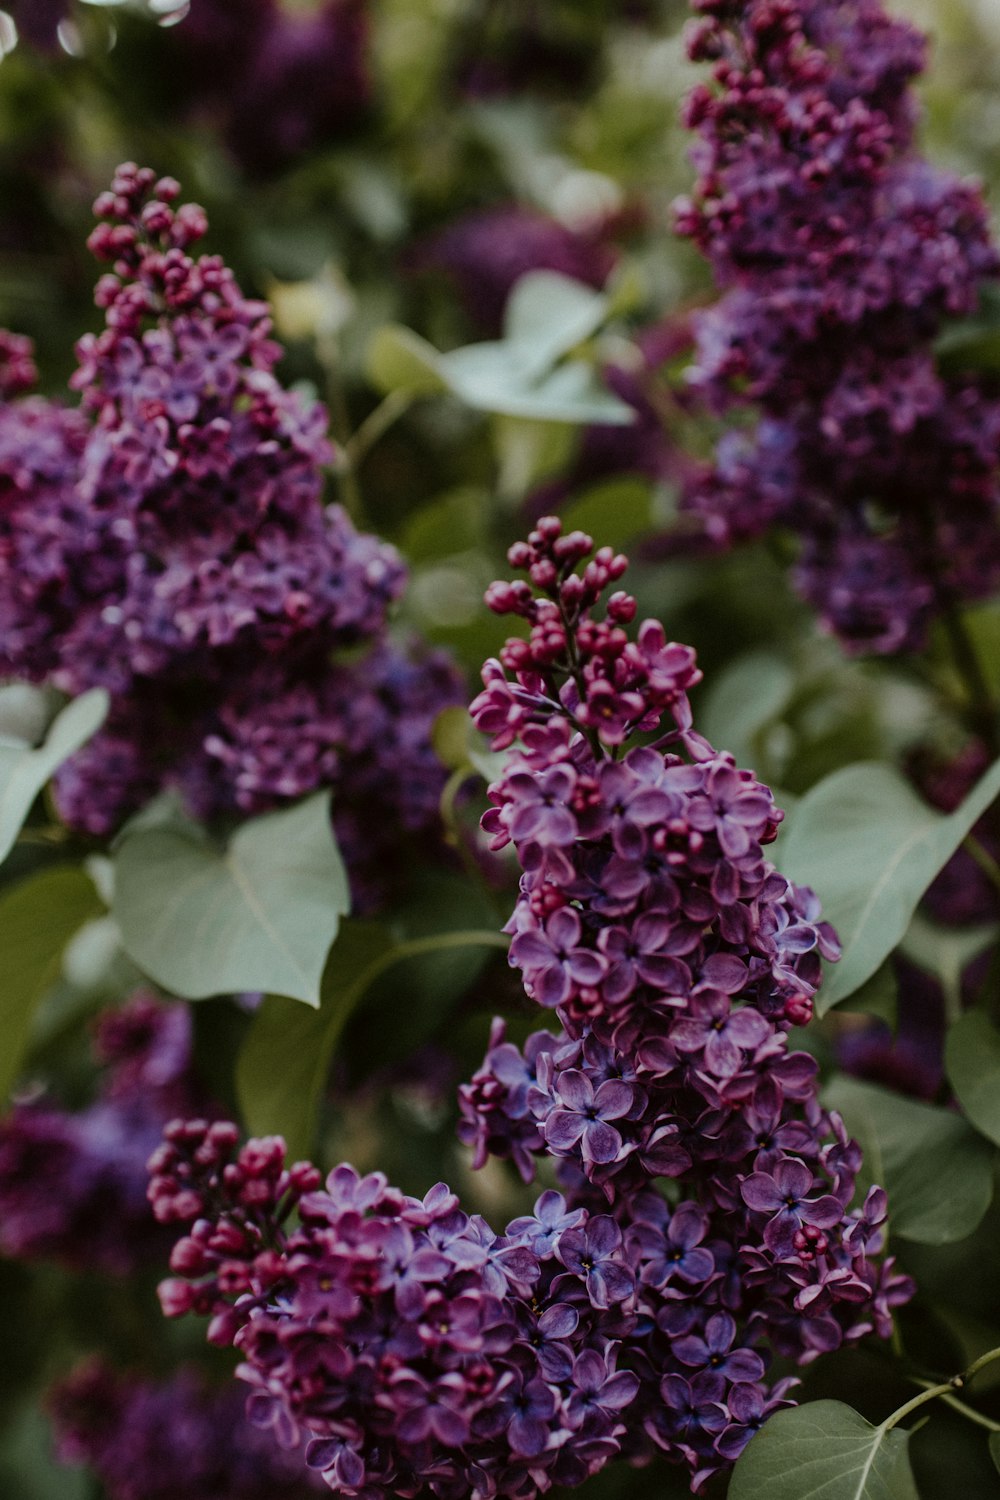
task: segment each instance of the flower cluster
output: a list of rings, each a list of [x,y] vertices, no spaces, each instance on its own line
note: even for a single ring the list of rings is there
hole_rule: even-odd
[[[404,587],[404,567],[394,548],[355,530],[341,508],[323,506],[323,466],[332,456],[322,409],[283,389],[273,372],[281,348],[271,339],[267,305],[246,298],[219,258],[188,253],[207,228],[200,208],[177,204],[177,183],[126,164],[97,203],[91,249],[111,267],[96,288],[107,326],[80,341],[74,385],[83,395],[79,412],[30,397],[0,406],[0,618],[3,670],[75,692],[101,684],[114,695],[107,727],[57,779],[57,802],[69,823],[105,834],[163,783],[177,784],[199,812],[257,811],[352,773],[376,742],[387,756],[403,745],[418,761],[412,797],[402,759],[383,797],[380,822],[422,828],[433,820],[441,773],[434,774],[428,734],[435,712],[457,698],[457,683],[443,658],[400,651],[386,640],[387,611]],[[7,340],[0,349],[4,387],[24,385],[31,359],[21,344]],[[376,648],[373,661],[332,663],[332,653],[365,644]]]
[[[593,614],[601,593],[620,579],[626,561],[547,517],[509,559],[531,582],[494,584],[488,602],[529,621],[529,637],[508,642],[500,662],[488,663],[472,717],[500,749],[518,739],[483,821],[495,849],[513,843],[524,874],[511,922],[511,963],[521,970],[528,995],[555,1012],[562,1031],[537,1033],[519,1050],[497,1025],[482,1069],[462,1091],[463,1133],[481,1163],[488,1154],[511,1158],[530,1181],[536,1156],[554,1158],[572,1201],[605,1208],[623,1231],[647,1334],[639,1405],[648,1438],[701,1476],[733,1456],[750,1434],[717,1377],[728,1369],[729,1347],[744,1351],[734,1385],[753,1388],[757,1416],[769,1397],[760,1383],[769,1349],[804,1362],[872,1330],[888,1332],[891,1307],[909,1294],[909,1283],[876,1259],[885,1195],[874,1189],[860,1210],[852,1207],[861,1152],[817,1101],[815,1061],[788,1048],[788,1030],[809,1020],[822,957],[837,957],[836,941],[811,892],[791,885],[762,855],[781,819],[768,790],[692,730],[688,691],[700,677],[689,648],[666,642],[661,627],[648,621],[629,639],[636,601],[619,589],[609,595],[603,620]],[[653,1399],[671,1381],[666,1413]],[[663,1198],[651,1190],[663,1178],[673,1183]],[[679,1397],[700,1382],[690,1410]]]
[[[274,1445],[246,1418],[242,1396],[234,1386],[212,1389],[196,1371],[182,1369],[164,1382],[120,1375],[96,1357],[80,1365],[52,1389],[47,1402],[55,1429],[57,1458],[68,1466],[84,1465],[97,1475],[109,1500],[174,1500],[181,1494],[188,1500],[302,1500],[321,1487],[298,1455]]]
[[[276,0],[244,0],[236,11],[229,0],[198,0],[164,41],[174,56],[172,71],[184,112],[212,123],[244,170],[255,176],[294,166],[307,153],[341,140],[369,114],[373,92],[370,64],[368,0],[327,0],[298,12]]]
[[[191,1050],[191,1018],[186,1006],[164,1005],[141,991],[121,1009],[104,1014],[97,1028],[94,1051],[106,1068],[97,1100],[75,1114],[44,1097],[16,1104],[0,1123],[0,1252],[21,1259],[52,1258],[72,1268],[98,1270],[122,1275],[163,1255],[166,1237],[150,1213],[146,1197],[146,1161],[168,1120],[179,1111],[204,1110],[207,1103],[194,1078]]]
[[[887,1199],[879,1187],[853,1207],[860,1153],[838,1117],[818,1105],[814,1060],[788,1050],[788,1029],[809,1019],[821,956],[838,952],[811,893],[791,886],[762,856],[781,819],[768,791],[692,731],[688,691],[700,678],[692,653],[649,621],[630,639],[636,601],[616,588],[598,619],[595,606],[624,573],[626,559],[547,518],[509,556],[531,581],[492,585],[491,606],[526,618],[531,630],[487,666],[473,716],[501,750],[517,741],[484,822],[497,849],[513,842],[523,869],[510,953],[530,996],[554,1011],[560,1027],[514,1047],[497,1021],[483,1068],[461,1092],[463,1137],[477,1154],[512,1157],[528,1181],[537,1155],[554,1159],[563,1191],[548,1190],[499,1237],[440,1183],[420,1202],[342,1165],[325,1182],[305,1163],[288,1168],[280,1139],[253,1141],[235,1156],[236,1127],[174,1121],[151,1162],[150,1196],[158,1219],[187,1225],[160,1296],[168,1315],[210,1315],[209,1340],[239,1348],[253,1415],[290,1441],[309,1435],[308,1460],[348,1496],[435,1495],[526,1500],[553,1485],[577,1485],[615,1456],[642,1463],[658,1452],[688,1467],[695,1488],[732,1462],[795,1381],[767,1378],[774,1353],[803,1363],[873,1330],[885,1337],[912,1284],[880,1256]]]
[[[623,1413],[639,1388],[636,1374],[618,1369],[619,1338],[633,1323],[633,1275],[627,1266],[620,1228],[611,1217],[567,1209],[560,1193],[544,1192],[531,1215],[516,1220],[498,1237],[480,1217],[466,1215],[446,1185],[435,1186],[422,1201],[401,1195],[379,1172],[362,1178],[347,1164],[336,1168],[321,1189],[319,1174],[305,1163],[286,1168],[280,1139],[252,1140],[233,1158],[235,1130],[196,1121],[172,1125],[151,1164],[150,1198],[160,1220],[192,1224],[171,1256],[177,1277],[160,1287],[165,1312],[211,1314],[210,1341],[236,1344],[243,1360],[238,1373],[252,1386],[248,1414],[287,1444],[309,1439],[305,1457],[335,1491],[368,1497],[417,1494],[530,1496],[554,1483],[577,1484],[619,1449]],[[281,1227],[293,1205],[298,1226]]]
[[[878,0],[699,0],[690,56],[713,63],[713,86],[699,85],[688,100],[685,122],[698,134],[696,195],[679,205],[678,225],[708,256],[724,296],[696,321],[697,353],[690,375],[696,389],[720,412],[751,403],[761,415],[756,430],[734,429],[721,439],[713,466],[692,483],[686,499],[716,543],[726,545],[780,522],[801,538],[796,585],[850,649],[890,652],[919,647],[929,619],[958,600],[988,593],[1000,576],[997,518],[1000,405],[993,390],[974,378],[943,373],[936,364],[934,342],[945,318],[974,312],[982,279],[997,277],[1000,262],[977,187],[931,168],[912,148],[915,107],[909,83],[924,68],[924,39],[907,22],[888,18]]]

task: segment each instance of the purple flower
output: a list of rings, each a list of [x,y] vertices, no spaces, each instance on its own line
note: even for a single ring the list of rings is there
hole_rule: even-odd
[[[764,1363],[759,1354],[749,1349],[732,1347],[737,1335],[736,1323],[730,1314],[721,1311],[709,1318],[705,1327],[704,1336],[692,1335],[677,1340],[674,1346],[674,1354],[683,1364],[717,1373],[734,1383],[760,1381],[764,1374]]]
[[[613,1356],[602,1356],[593,1350],[585,1350],[574,1362],[571,1377],[572,1388],[567,1408],[567,1416],[573,1425],[578,1426],[603,1419],[617,1420],[620,1412],[632,1402],[639,1388],[639,1380],[632,1372],[614,1370]]]
[[[771,1035],[768,1023],[760,1013],[748,1007],[732,1011],[727,996],[707,989],[699,996],[692,999],[692,1018],[679,1020],[671,1027],[670,1040],[679,1051],[700,1053],[702,1065],[715,1077],[728,1078],[738,1072],[744,1063],[744,1049],[751,1051]]]
[[[592,986],[599,983],[605,971],[606,960],[591,949],[581,946],[582,929],[577,913],[571,907],[562,907],[551,915],[542,927],[528,929],[516,935],[511,946],[511,961],[529,970],[539,1003],[549,1007],[556,1007],[568,996],[574,985]]]
[[[643,1282],[658,1288],[665,1288],[675,1276],[688,1285],[704,1284],[715,1272],[715,1262],[711,1251],[701,1244],[709,1228],[705,1212],[692,1204],[681,1204],[672,1212],[664,1232],[654,1232],[653,1226],[640,1223],[631,1232],[637,1236],[636,1243],[645,1262],[641,1278]]]
[[[606,1163],[616,1161],[623,1152],[624,1145],[620,1132],[607,1122],[628,1116],[641,1096],[635,1086],[610,1079],[600,1084],[596,1090],[587,1074],[573,1068],[560,1073],[555,1084],[556,1105],[545,1121],[544,1132],[546,1144],[559,1154],[569,1154],[578,1144],[585,1162]]]
[[[727,1423],[727,1414],[723,1402],[726,1386],[723,1378],[713,1373],[704,1372],[694,1376],[690,1381],[679,1375],[667,1375],[660,1384],[660,1394],[666,1411],[656,1415],[653,1436],[665,1447],[670,1442],[689,1442],[697,1445],[706,1434],[712,1436],[722,1431]]]
[[[391,1382],[386,1398],[398,1414],[398,1431],[404,1442],[416,1444],[433,1438],[447,1448],[459,1448],[468,1438],[468,1422],[463,1412],[465,1385],[459,1373],[441,1375],[436,1381],[429,1382],[408,1371],[401,1371]]]
[[[764,1241],[777,1255],[788,1255],[796,1246],[796,1234],[806,1225],[821,1229],[830,1228],[839,1222],[843,1215],[843,1209],[838,1199],[829,1194],[812,1200],[805,1195],[813,1188],[814,1176],[812,1170],[801,1162],[785,1157],[776,1164],[773,1175],[760,1172],[752,1174],[741,1186],[742,1199],[754,1211],[773,1215],[764,1228]]]
[[[568,1272],[584,1280],[588,1297],[595,1307],[602,1308],[625,1301],[634,1291],[634,1276],[621,1260],[622,1235],[619,1226],[608,1216],[590,1217],[585,1227],[564,1231],[556,1248],[557,1257]]]

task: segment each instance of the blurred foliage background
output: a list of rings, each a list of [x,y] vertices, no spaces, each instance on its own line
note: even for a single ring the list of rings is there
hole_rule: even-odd
[[[678,447],[696,451],[702,438],[671,395],[684,354],[683,312],[712,295],[706,267],[671,231],[671,202],[691,178],[678,107],[696,72],[684,57],[682,0],[388,0],[340,7],[344,29],[330,52],[318,45],[319,0],[287,0],[288,25],[303,28],[284,74],[257,31],[255,0],[190,0],[190,4],[0,2],[0,324],[34,338],[46,394],[64,394],[74,339],[95,325],[90,205],[120,160],[133,159],[175,176],[211,216],[209,247],[232,264],[245,289],[272,300],[278,334],[289,349],[282,373],[328,401],[336,436],[356,458],[338,490],[357,520],[397,543],[412,571],[400,623],[451,649],[471,684],[506,632],[480,601],[524,519],[554,505],[602,542],[638,545],[634,584],[642,609],[697,649],[707,678],[695,698],[699,727],[778,788],[787,805],[836,767],[867,757],[902,762],[918,747],[952,754],[962,733],[938,704],[952,683],[943,647],[931,652],[920,674],[903,664],[846,660],[789,592],[781,547],[753,546],[719,561],[679,555],[656,539],[675,515]],[[323,1157],[382,1169],[409,1191],[446,1177],[497,1219],[524,1200],[496,1164],[473,1180],[454,1136],[454,1088],[481,1060],[490,1015],[502,1010],[528,1031],[528,1005],[500,956],[486,952],[399,965],[370,989],[342,1040],[324,1110]],[[616,429],[477,412],[448,393],[394,397],[372,342],[385,325],[405,325],[441,351],[496,336],[503,300],[518,272],[540,264],[609,287],[609,313],[590,344],[593,362],[639,382],[649,409],[641,441],[616,439]],[[0,1262],[0,1491],[18,1500],[97,1500],[96,1480],[55,1466],[39,1393],[83,1351],[101,1348],[124,1367],[171,1368],[181,1353],[205,1361],[199,1329],[159,1321],[150,1277],[116,1281]],[[934,34],[934,62],[923,85],[926,151],[939,163],[983,177],[1000,206],[1000,9],[995,0],[897,0],[897,8]],[[951,1246],[899,1248],[922,1293],[902,1319],[906,1346],[947,1372],[1000,1335],[997,1207],[972,1237]],[[63,1099],[85,1100],[92,1086],[84,1020],[136,981],[125,960],[80,954],[50,994],[32,1051],[32,1078],[56,1080]],[[914,1447],[923,1494],[989,1496],[998,1483],[973,1429],[944,1412]],[[430,901],[468,928],[499,927],[510,911],[510,870],[498,869],[492,882],[474,884],[455,871],[415,885],[395,918],[404,935],[419,933]],[[806,1377],[806,1395],[837,1395],[877,1419],[911,1393],[878,1349],[826,1359]],[[214,1092],[227,1101],[246,1017],[221,1000],[196,1007],[197,1055]],[[686,1488],[667,1471],[603,1476],[588,1494],[668,1497]],[[990,604],[971,616],[1000,686],[997,609]],[[853,1022],[840,1017],[809,1042],[829,1064]],[[455,818],[471,828],[484,800],[480,782],[459,797]],[[11,877],[30,873],[36,854],[22,847],[6,870]]]

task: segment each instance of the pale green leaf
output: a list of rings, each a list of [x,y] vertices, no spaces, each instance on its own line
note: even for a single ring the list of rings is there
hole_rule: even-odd
[[[53,715],[54,699],[58,702],[58,695],[47,689],[27,683],[13,682],[0,687],[0,747],[19,749],[34,747],[41,741]]]
[[[794,676],[788,664],[779,657],[765,651],[754,651],[739,657],[716,676],[699,710],[699,728],[714,746],[731,752],[740,766],[754,767],[760,754],[760,734],[779,717],[788,704],[794,689]]]
[[[601,382],[596,371],[583,361],[567,362],[536,379],[534,362],[519,345],[502,342],[471,345],[439,356],[438,367],[452,392],[471,408],[492,413],[535,420],[590,424],[630,425],[635,419],[635,410],[610,392]]]
[[[781,841],[780,868],[791,880],[814,888],[822,903],[824,917],[836,927],[844,951],[841,960],[828,975],[817,999],[821,1014],[857,989],[902,941],[923,893],[1000,791],[1000,761],[993,765],[954,814],[945,816],[925,805],[901,775],[885,764],[870,762],[844,767],[812,788],[802,799]]]
[[[197,826],[155,828],[132,833],[123,840],[116,859],[114,912],[126,952],[147,974],[176,994],[192,1000],[241,991],[267,991],[317,1006],[325,961],[342,917],[349,909],[348,879],[331,827],[329,793],[318,794],[287,810],[257,818],[241,826],[226,849],[214,846]]]
[[[729,1489],[729,1500],[919,1500],[908,1455],[908,1432],[870,1424],[847,1404],[824,1399],[776,1413],[765,1423],[736,1463]]]
[[[924,1244],[939,1245],[961,1240],[974,1231],[988,1209],[993,1193],[993,1150],[956,1112],[898,1096],[869,1083],[842,1076],[834,1080],[824,1092],[824,1103],[842,1114],[850,1134],[857,1138],[863,1150],[865,1179],[882,1185],[888,1194],[890,1233]]]
[[[946,1070],[957,1099],[966,1116],[978,1130],[990,1140],[1000,1146],[1000,1033],[987,1016],[980,1012],[970,1011],[959,1019],[949,1030],[945,1050]]]
[[[35,1010],[50,986],[59,978],[64,950],[82,925],[100,914],[103,907],[92,882],[83,870],[74,866],[62,866],[46,870],[5,891],[0,900],[0,951],[3,955],[3,983],[0,990],[0,1104],[4,1101],[21,1068]]]
[[[84,694],[66,705],[53,721],[42,744],[36,748],[9,743],[0,744],[0,861],[9,853],[38,794],[61,764],[84,745],[99,729],[107,714],[110,700],[106,690],[97,688]]]
[[[990,1434],[989,1443],[989,1450],[995,1466],[1000,1473],[1000,1432],[995,1432]]]
[[[531,380],[547,372],[560,358],[595,333],[608,316],[610,306],[608,297],[581,283],[552,270],[529,271],[517,281],[507,302],[504,318],[504,342],[517,345],[524,355],[524,367]]]

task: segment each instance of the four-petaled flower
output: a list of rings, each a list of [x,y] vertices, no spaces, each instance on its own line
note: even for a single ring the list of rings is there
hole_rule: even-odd
[[[843,1218],[843,1208],[837,1198],[826,1194],[812,1200],[806,1196],[814,1185],[813,1172],[802,1162],[792,1158],[785,1158],[776,1164],[773,1174],[754,1173],[741,1184],[741,1192],[744,1202],[756,1212],[773,1214],[764,1228],[764,1242],[776,1255],[787,1256],[794,1253],[797,1231],[808,1225],[821,1229],[831,1228]]]

